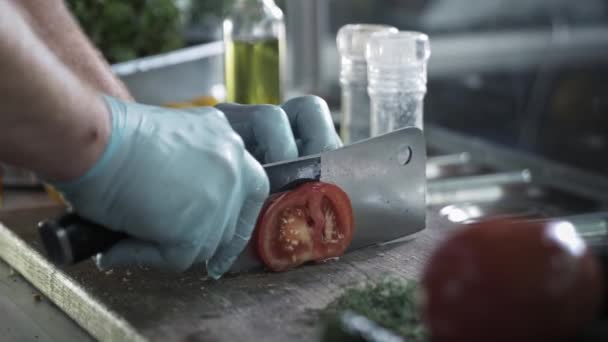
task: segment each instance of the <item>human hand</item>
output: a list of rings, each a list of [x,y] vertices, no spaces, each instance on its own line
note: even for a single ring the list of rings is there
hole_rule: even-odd
[[[207,262],[208,273],[215,278],[226,272],[248,242],[259,212],[269,193],[268,179],[261,165],[247,152],[240,136],[234,131],[223,113],[215,108],[198,108],[192,111],[173,110],[124,102],[110,97],[105,97],[111,115],[112,127],[110,140],[103,155],[82,178],[68,183],[53,183],[81,216],[114,230],[124,232],[133,237],[117,244],[98,258],[98,265],[102,270],[120,266],[139,265],[175,271],[183,271],[200,262]]]
[[[281,106],[265,105],[255,105],[221,104],[215,107],[225,113],[234,130],[242,137],[248,150],[262,163],[269,163],[293,159],[303,156],[319,153],[341,147],[342,143],[335,129],[328,106],[321,98],[314,96],[304,96],[290,100]]]

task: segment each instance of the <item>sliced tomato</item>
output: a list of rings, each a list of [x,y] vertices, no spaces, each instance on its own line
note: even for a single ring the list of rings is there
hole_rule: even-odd
[[[338,187],[332,184],[317,182],[311,182],[300,186],[293,190],[272,196],[267,202],[258,219],[255,234],[258,255],[269,269],[277,272],[289,270],[310,261],[321,261],[343,255],[353,238],[354,222],[352,206],[347,194]]]

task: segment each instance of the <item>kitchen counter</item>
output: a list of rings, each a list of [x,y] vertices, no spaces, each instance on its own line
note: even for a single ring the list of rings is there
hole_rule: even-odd
[[[0,311],[2,315],[0,322],[0,336],[2,341],[39,342],[63,342],[80,341],[85,342],[93,340],[87,332],[82,329],[60,309],[48,300],[35,288],[20,275],[4,262],[0,260]],[[31,192],[10,192],[4,202],[4,206],[0,208],[0,213],[22,209],[55,206],[42,192]]]
[[[303,267],[287,273],[275,274],[260,271],[228,276],[219,281],[208,280],[202,271],[194,269],[183,275],[165,274],[143,269],[117,269],[110,272],[99,272],[91,262],[63,269],[57,269],[46,261],[42,255],[35,227],[39,220],[57,215],[62,209],[50,203],[38,194],[31,193],[26,205],[15,206],[11,204],[10,192],[5,205],[11,209],[0,210],[0,255],[86,330],[99,339],[127,341],[232,341],[243,338],[252,341],[316,341],[318,332],[316,313],[341,294],[346,287],[387,275],[405,279],[416,279],[429,254],[444,234],[446,225],[436,217],[429,218],[426,230],[405,241],[352,252],[337,261]]]

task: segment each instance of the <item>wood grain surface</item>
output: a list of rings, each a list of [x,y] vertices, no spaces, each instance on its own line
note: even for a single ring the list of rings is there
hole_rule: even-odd
[[[91,262],[59,270],[46,261],[36,231],[36,225],[40,220],[56,216],[62,209],[57,207],[27,208],[6,210],[0,213],[0,255],[43,293],[95,337],[104,341],[234,341],[240,339],[251,341],[316,341],[318,334],[317,312],[342,293],[345,288],[388,275],[405,279],[416,279],[429,255],[448,229],[448,224],[435,216],[429,216],[426,230],[405,241],[352,252],[337,261],[303,267],[287,273],[273,274],[260,270],[244,274],[230,275],[219,281],[208,280],[201,269],[194,269],[184,274],[165,274],[140,268],[118,269],[108,272],[99,272]]]

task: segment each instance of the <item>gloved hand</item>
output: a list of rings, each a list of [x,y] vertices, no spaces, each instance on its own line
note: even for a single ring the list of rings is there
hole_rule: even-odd
[[[290,100],[281,106],[265,105],[255,105],[221,104],[216,107],[225,113],[234,130],[240,134],[244,141],[248,150],[262,163],[271,163],[319,153],[339,148],[342,144],[333,124],[330,111],[324,100],[315,96],[304,96]]]
[[[235,133],[223,113],[213,108],[198,108],[191,112],[154,107],[124,102],[106,96],[112,119],[112,132],[107,148],[99,160],[82,178],[68,183],[53,184],[82,216],[115,230],[125,232],[134,237],[117,244],[98,259],[98,265],[102,270],[118,266],[142,265],[182,272],[196,263],[207,261],[208,274],[217,278],[229,268],[248,241],[260,210],[269,192],[268,179],[261,165],[247,152],[240,136]]]

